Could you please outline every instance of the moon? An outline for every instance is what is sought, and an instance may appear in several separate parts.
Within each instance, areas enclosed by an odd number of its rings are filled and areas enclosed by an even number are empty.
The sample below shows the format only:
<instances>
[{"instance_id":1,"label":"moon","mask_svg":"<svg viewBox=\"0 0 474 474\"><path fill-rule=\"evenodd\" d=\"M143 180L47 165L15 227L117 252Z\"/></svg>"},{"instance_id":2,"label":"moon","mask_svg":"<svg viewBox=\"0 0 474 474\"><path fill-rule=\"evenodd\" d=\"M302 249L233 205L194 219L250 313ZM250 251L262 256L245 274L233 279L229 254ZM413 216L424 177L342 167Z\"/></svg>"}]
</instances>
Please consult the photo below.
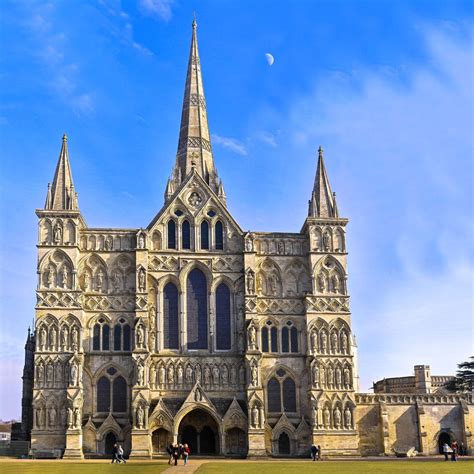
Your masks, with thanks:
<instances>
[{"instance_id":1,"label":"moon","mask_svg":"<svg viewBox=\"0 0 474 474\"><path fill-rule=\"evenodd\" d=\"M274 62L274 58L272 54L268 53L266 53L265 56L267 62L269 66L272 66Z\"/></svg>"}]
</instances>

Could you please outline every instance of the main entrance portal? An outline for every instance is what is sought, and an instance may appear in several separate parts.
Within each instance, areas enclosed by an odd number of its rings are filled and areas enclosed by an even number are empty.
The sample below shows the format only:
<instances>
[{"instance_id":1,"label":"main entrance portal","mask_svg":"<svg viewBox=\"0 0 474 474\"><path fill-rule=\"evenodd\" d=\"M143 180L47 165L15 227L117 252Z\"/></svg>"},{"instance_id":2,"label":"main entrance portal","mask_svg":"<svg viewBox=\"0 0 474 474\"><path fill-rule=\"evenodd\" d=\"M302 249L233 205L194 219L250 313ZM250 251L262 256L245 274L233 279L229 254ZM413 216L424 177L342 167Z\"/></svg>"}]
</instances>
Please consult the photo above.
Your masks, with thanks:
<instances>
[{"instance_id":1,"label":"main entrance portal","mask_svg":"<svg viewBox=\"0 0 474 474\"><path fill-rule=\"evenodd\" d=\"M218 426L214 418L205 411L200 409L195 409L184 417L179 426L179 442L183 444L187 443L192 454L203 455L210 455L219 454L220 450L219 445L219 433Z\"/></svg>"}]
</instances>

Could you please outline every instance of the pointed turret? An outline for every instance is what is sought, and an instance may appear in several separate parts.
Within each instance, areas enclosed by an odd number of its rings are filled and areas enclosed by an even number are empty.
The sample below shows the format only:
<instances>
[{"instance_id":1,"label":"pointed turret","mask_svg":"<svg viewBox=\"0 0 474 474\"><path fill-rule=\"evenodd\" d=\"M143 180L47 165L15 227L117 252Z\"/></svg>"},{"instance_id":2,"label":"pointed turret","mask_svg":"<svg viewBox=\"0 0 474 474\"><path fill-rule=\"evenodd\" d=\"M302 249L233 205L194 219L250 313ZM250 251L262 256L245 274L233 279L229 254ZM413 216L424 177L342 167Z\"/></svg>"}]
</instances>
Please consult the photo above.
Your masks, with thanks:
<instances>
[{"instance_id":1,"label":"pointed turret","mask_svg":"<svg viewBox=\"0 0 474 474\"><path fill-rule=\"evenodd\" d=\"M218 194L219 183L212 152L202 77L197 38L197 24L195 19L192 24L192 37L187 72L183 104L176 162L171 179L175 191L179 186L194 169L209 185L214 192Z\"/></svg>"},{"instance_id":2,"label":"pointed turret","mask_svg":"<svg viewBox=\"0 0 474 474\"><path fill-rule=\"evenodd\" d=\"M67 141L67 137L64 133L62 141L62 145L52 185L48 183L48 191L45 206L45 210L77 210L77 197L74 188L68 154Z\"/></svg>"},{"instance_id":3,"label":"pointed turret","mask_svg":"<svg viewBox=\"0 0 474 474\"><path fill-rule=\"evenodd\" d=\"M335 196L331 191L324 163L323 152L322 146L318 148L318 163L312 195L309 206L309 217L322 218L327 218L338 217L337 204L336 206Z\"/></svg>"}]
</instances>

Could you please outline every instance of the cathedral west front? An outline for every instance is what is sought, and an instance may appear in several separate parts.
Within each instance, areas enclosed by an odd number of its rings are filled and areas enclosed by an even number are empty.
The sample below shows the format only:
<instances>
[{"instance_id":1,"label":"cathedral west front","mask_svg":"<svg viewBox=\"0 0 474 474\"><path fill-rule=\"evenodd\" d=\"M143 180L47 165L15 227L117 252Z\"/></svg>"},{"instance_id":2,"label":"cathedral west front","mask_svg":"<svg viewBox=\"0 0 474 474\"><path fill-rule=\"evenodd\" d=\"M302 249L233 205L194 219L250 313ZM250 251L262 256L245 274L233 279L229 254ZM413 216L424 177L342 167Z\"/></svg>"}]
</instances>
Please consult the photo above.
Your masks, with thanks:
<instances>
[{"instance_id":1,"label":"cathedral west front","mask_svg":"<svg viewBox=\"0 0 474 474\"><path fill-rule=\"evenodd\" d=\"M30 417L32 451L59 450L66 459L107 454L118 440L132 458L163 455L169 442L188 442L193 455L286 456L306 455L313 441L328 455L391 454L405 442L425 453L437 451L441 432L471 444L470 430L474 424L472 396L429 392L421 385L411 394L360 394L358 387L357 348L352 330L347 281L346 219L340 216L320 148L307 217L298 233L243 231L227 207L224 186L218 175L210 138L197 37L197 25L193 22L176 161L165 191L163 207L142 229L89 228L79 207L65 135L52 183L48 188L45 206L36 211L39 220L37 301L32 350L31 400L24 404L24 419Z\"/></svg>"}]
</instances>

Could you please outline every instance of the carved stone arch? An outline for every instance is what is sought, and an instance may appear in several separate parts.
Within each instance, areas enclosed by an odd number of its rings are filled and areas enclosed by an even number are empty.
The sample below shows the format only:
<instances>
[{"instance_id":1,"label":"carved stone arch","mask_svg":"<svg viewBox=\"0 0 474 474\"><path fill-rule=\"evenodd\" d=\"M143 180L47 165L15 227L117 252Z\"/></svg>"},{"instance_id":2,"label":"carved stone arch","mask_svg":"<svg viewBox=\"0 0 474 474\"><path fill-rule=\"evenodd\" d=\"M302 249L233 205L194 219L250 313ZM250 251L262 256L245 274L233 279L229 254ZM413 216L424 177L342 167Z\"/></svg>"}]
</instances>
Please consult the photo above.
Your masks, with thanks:
<instances>
[{"instance_id":1,"label":"carved stone arch","mask_svg":"<svg viewBox=\"0 0 474 474\"><path fill-rule=\"evenodd\" d=\"M161 233L158 229L154 229L151 235L151 240L152 248L155 252L162 249L162 237Z\"/></svg>"},{"instance_id":2,"label":"carved stone arch","mask_svg":"<svg viewBox=\"0 0 474 474\"><path fill-rule=\"evenodd\" d=\"M218 428L219 434L219 438L222 439L223 433L222 419L213 405L201 402L195 402L193 403L185 403L178 411L174 417L173 430L174 433L178 433L180 424L186 415L197 409L203 410L211 416L214 420Z\"/></svg>"},{"instance_id":3,"label":"carved stone arch","mask_svg":"<svg viewBox=\"0 0 474 474\"><path fill-rule=\"evenodd\" d=\"M267 257L257 266L257 293L266 296L282 296L282 276L281 269L275 261L269 257Z\"/></svg>"},{"instance_id":4,"label":"carved stone arch","mask_svg":"<svg viewBox=\"0 0 474 474\"><path fill-rule=\"evenodd\" d=\"M206 278L208 293L212 285L213 280L213 276L211 271L207 265L202 262L198 260L194 260L187 263L181 270L179 274L180 288L186 288L187 279L190 272L196 268L202 271Z\"/></svg>"},{"instance_id":5,"label":"carved stone arch","mask_svg":"<svg viewBox=\"0 0 474 474\"><path fill-rule=\"evenodd\" d=\"M113 415L114 414L109 414L97 431L97 436L98 440L102 440L106 435L107 433L112 432L116 435L118 441L123 441L122 432L122 427L118 423Z\"/></svg>"},{"instance_id":6,"label":"carved stone arch","mask_svg":"<svg viewBox=\"0 0 474 474\"><path fill-rule=\"evenodd\" d=\"M73 220L72 219L68 219L65 223L64 234L64 243L68 245L75 245L76 241L76 226Z\"/></svg>"},{"instance_id":7,"label":"carved stone arch","mask_svg":"<svg viewBox=\"0 0 474 474\"><path fill-rule=\"evenodd\" d=\"M271 436L272 446L272 450L273 454L278 456L285 455L295 455L297 448L297 436L296 430L292 423L288 419L283 412L277 423L272 430ZM289 440L288 452L280 452L280 437L284 435L287 436Z\"/></svg>"},{"instance_id":8,"label":"carved stone arch","mask_svg":"<svg viewBox=\"0 0 474 474\"><path fill-rule=\"evenodd\" d=\"M323 250L322 235L322 230L320 226L315 226L313 230L314 240L314 250L321 251Z\"/></svg>"},{"instance_id":9,"label":"carved stone arch","mask_svg":"<svg viewBox=\"0 0 474 474\"><path fill-rule=\"evenodd\" d=\"M104 318L106 320L107 324L111 325L112 323L112 318L105 313L99 313L91 317L87 323L87 328L92 329L96 323L97 323L100 318Z\"/></svg>"},{"instance_id":10,"label":"carved stone arch","mask_svg":"<svg viewBox=\"0 0 474 474\"><path fill-rule=\"evenodd\" d=\"M43 218L39 223L40 243L45 244L52 244L53 242L53 225L51 219L47 218Z\"/></svg>"},{"instance_id":11,"label":"carved stone arch","mask_svg":"<svg viewBox=\"0 0 474 474\"><path fill-rule=\"evenodd\" d=\"M108 369L113 368L117 371L117 373L123 377L126 381L129 386L131 385L131 381L133 378L133 369L129 371L126 371L124 366L117 363L113 361L107 361L98 368L93 374L91 372L91 378L93 386L96 387L98 381L102 376L106 374ZM114 373L114 377L116 376Z\"/></svg>"},{"instance_id":12,"label":"carved stone arch","mask_svg":"<svg viewBox=\"0 0 474 474\"><path fill-rule=\"evenodd\" d=\"M228 287L231 294L232 296L235 292L235 284L234 282L229 276L220 274L215 277L212 282L210 289L211 292L214 293L219 285L223 283Z\"/></svg>"},{"instance_id":13,"label":"carved stone arch","mask_svg":"<svg viewBox=\"0 0 474 474\"><path fill-rule=\"evenodd\" d=\"M334 251L337 252L341 252L341 253L345 252L345 232L343 228L339 226L334 230Z\"/></svg>"},{"instance_id":14,"label":"carved stone arch","mask_svg":"<svg viewBox=\"0 0 474 474\"><path fill-rule=\"evenodd\" d=\"M324 228L322 228L322 250L325 251L332 251L334 247L333 242L333 230L331 226L324 226ZM329 237L329 242L327 242L327 237Z\"/></svg>"},{"instance_id":15,"label":"carved stone arch","mask_svg":"<svg viewBox=\"0 0 474 474\"><path fill-rule=\"evenodd\" d=\"M162 428L166 430L171 433L173 428L173 418L168 412L164 410L160 403L153 411L149 418L148 425L149 426L148 430L151 435L155 430Z\"/></svg>"}]
</instances>

